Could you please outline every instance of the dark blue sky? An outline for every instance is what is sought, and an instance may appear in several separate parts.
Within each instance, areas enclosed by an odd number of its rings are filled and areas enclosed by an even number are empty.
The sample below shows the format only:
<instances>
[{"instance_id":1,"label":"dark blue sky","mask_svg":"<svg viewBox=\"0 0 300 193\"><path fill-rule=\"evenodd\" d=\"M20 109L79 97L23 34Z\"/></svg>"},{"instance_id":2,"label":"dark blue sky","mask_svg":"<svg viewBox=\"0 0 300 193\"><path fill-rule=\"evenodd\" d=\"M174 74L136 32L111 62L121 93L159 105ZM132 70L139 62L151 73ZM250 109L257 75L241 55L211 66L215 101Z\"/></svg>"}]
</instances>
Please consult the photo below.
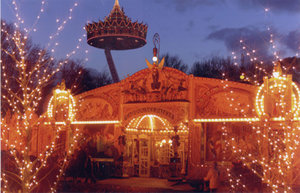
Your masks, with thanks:
<instances>
[{"instance_id":1,"label":"dark blue sky","mask_svg":"<svg viewBox=\"0 0 300 193\"><path fill-rule=\"evenodd\" d=\"M265 58L271 56L273 51L269 42L270 32L273 33L276 46L275 51L279 52L279 57L294 56L299 51L300 41L300 0L118 0L126 13L133 21L138 20L148 24L147 44L143 48L125 51L111 51L121 80L125 75L133 73L146 67L145 58L151 60L153 47L152 38L155 32L160 33L161 45L161 54L168 52L172 55L177 55L190 66L196 61L214 56L231 56L231 51L240 52L242 48L238 40L243 39L249 50L256 49L256 57ZM79 49L76 49L77 41L86 32L83 28L88 21L98 21L108 15L114 5L114 0L50 0L45 2L45 7L40 19L36 25L37 31L29 33L34 42L45 47L51 42L50 51L57 41L60 44L55 47L54 55L59 58L64 58L66 54L75 49L79 50L71 59L83 59L87 56L89 60L85 67L94 68L100 71L108 69L103 50L98 49L88 46L85 38ZM25 22L20 27L30 28L38 15L41 7L41 0L16 0L18 7L19 14ZM16 13L12 4L12 0L1 0L1 17L9 22L16 22ZM53 41L49 41L49 36L55 33L61 22L69 16L69 10L76 1L79 5L72 10L72 19L67 22L59 36ZM89 54L84 54L87 49ZM270 9L266 13L265 8ZM269 32L266 27L271 28Z\"/></svg>"}]
</instances>

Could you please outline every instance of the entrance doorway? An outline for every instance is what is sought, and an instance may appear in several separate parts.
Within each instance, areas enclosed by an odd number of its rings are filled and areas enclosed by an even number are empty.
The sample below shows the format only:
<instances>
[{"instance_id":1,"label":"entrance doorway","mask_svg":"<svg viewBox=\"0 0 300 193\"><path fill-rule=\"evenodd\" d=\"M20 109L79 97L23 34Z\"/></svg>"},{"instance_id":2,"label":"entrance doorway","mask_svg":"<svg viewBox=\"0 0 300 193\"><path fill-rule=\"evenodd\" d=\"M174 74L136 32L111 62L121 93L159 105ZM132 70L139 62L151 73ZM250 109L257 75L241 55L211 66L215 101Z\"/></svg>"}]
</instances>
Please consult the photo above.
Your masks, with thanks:
<instances>
[{"instance_id":1,"label":"entrance doorway","mask_svg":"<svg viewBox=\"0 0 300 193\"><path fill-rule=\"evenodd\" d=\"M152 177L168 178L172 175L176 174L180 175L181 171L185 171L187 158L188 142L188 128L182 124L176 127L172 126L167 120L155 115L143 115L132 120L126 128L126 150L124 158L124 171L126 171L129 176ZM176 160L176 168L178 172L171 172L174 168L174 160ZM170 166L173 164L172 169Z\"/></svg>"},{"instance_id":2,"label":"entrance doorway","mask_svg":"<svg viewBox=\"0 0 300 193\"><path fill-rule=\"evenodd\" d=\"M149 177L150 175L150 149L149 140L146 138L141 138L139 142L140 143L139 150L139 176L142 177Z\"/></svg>"}]
</instances>

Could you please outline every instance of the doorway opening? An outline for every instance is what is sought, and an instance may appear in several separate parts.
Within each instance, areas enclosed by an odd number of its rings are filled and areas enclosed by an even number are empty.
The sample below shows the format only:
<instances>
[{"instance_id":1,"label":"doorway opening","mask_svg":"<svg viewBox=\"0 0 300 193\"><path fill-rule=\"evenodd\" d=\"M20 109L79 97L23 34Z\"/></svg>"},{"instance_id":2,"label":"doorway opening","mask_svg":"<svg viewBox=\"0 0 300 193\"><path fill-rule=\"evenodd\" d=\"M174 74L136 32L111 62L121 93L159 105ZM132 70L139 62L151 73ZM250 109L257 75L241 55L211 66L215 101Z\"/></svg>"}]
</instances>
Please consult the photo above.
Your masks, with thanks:
<instances>
[{"instance_id":1,"label":"doorway opening","mask_svg":"<svg viewBox=\"0 0 300 193\"><path fill-rule=\"evenodd\" d=\"M186 171L188 143L188 128L182 123L175 126L171 124L168 120L153 114L149 114L145 115L139 116L130 121L126 128L126 149L124 155L124 164L123 162L124 172L130 176L151 177L167 178L171 176L175 176Z\"/></svg>"}]
</instances>

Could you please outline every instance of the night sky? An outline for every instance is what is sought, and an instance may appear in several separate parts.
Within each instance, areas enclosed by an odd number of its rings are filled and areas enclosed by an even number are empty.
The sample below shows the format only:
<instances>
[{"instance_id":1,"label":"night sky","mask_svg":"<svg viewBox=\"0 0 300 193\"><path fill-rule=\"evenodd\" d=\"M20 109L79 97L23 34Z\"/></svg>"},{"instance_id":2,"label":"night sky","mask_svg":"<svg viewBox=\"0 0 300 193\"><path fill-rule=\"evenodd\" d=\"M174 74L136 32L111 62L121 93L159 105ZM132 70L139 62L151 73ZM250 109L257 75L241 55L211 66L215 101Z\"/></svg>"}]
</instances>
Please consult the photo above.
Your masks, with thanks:
<instances>
[{"instance_id":1,"label":"night sky","mask_svg":"<svg viewBox=\"0 0 300 193\"><path fill-rule=\"evenodd\" d=\"M153 47L152 38L155 33L159 33L161 41L160 54L168 53L179 56L184 62L190 66L196 61L209 58L213 56L231 56L232 51L239 53L242 49L239 39L243 39L248 50L256 49L256 57L263 59L272 57L272 52L279 52L280 57L294 56L299 52L300 42L300 0L119 0L120 4L124 9L126 15L134 21L142 21L148 25L147 44L142 48L124 51L111 51L121 80L128 74L132 74L146 67L145 58L151 60ZM37 31L29 33L34 42L44 47L48 45L50 35L55 33L60 22L69 17L69 10L76 1L79 5L72 10L72 19L68 21L60 34L50 45L49 50L53 49L56 42L60 44L55 49L54 55L58 58L64 58L66 54L75 49L79 38L85 33L84 27L87 22L102 20L108 15L114 5L114 0L50 0L45 2L45 7L40 19L36 25ZM103 50L88 46L85 38L73 59L84 59L88 56L88 61L85 65L89 68L94 68L100 71L108 69ZM41 0L16 0L19 9L19 15L25 20L21 27L31 28L41 8ZM16 13L10 0L1 0L1 17L8 22L16 22ZM269 42L272 32L276 47L274 50ZM87 49L89 54L84 54Z\"/></svg>"}]
</instances>

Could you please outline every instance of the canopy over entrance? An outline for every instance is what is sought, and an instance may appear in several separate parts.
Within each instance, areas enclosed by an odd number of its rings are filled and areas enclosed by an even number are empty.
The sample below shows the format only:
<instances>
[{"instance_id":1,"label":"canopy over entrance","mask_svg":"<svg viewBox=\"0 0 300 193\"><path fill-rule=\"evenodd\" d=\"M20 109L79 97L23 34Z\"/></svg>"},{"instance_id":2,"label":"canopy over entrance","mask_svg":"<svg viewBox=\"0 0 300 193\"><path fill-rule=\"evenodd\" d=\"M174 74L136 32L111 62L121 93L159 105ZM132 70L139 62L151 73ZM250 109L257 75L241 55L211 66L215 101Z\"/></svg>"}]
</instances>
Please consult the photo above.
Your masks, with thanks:
<instances>
[{"instance_id":1,"label":"canopy over entrance","mask_svg":"<svg viewBox=\"0 0 300 193\"><path fill-rule=\"evenodd\" d=\"M149 114L145 115L139 116L131 120L126 128L126 133L131 134L143 134L141 133L164 134L187 133L188 131L187 127L183 124L180 124L179 127L171 125L169 121L164 118L158 116L153 114Z\"/></svg>"},{"instance_id":2,"label":"canopy over entrance","mask_svg":"<svg viewBox=\"0 0 300 193\"><path fill-rule=\"evenodd\" d=\"M167 178L172 175L181 173L181 169L185 169L187 156L187 140L188 128L183 124L178 125L173 125L166 119L154 114L149 114L145 115L141 115L131 120L127 126L125 131L126 133L126 149L125 156L127 159L124 164L128 175L132 176L155 177Z\"/></svg>"}]
</instances>

